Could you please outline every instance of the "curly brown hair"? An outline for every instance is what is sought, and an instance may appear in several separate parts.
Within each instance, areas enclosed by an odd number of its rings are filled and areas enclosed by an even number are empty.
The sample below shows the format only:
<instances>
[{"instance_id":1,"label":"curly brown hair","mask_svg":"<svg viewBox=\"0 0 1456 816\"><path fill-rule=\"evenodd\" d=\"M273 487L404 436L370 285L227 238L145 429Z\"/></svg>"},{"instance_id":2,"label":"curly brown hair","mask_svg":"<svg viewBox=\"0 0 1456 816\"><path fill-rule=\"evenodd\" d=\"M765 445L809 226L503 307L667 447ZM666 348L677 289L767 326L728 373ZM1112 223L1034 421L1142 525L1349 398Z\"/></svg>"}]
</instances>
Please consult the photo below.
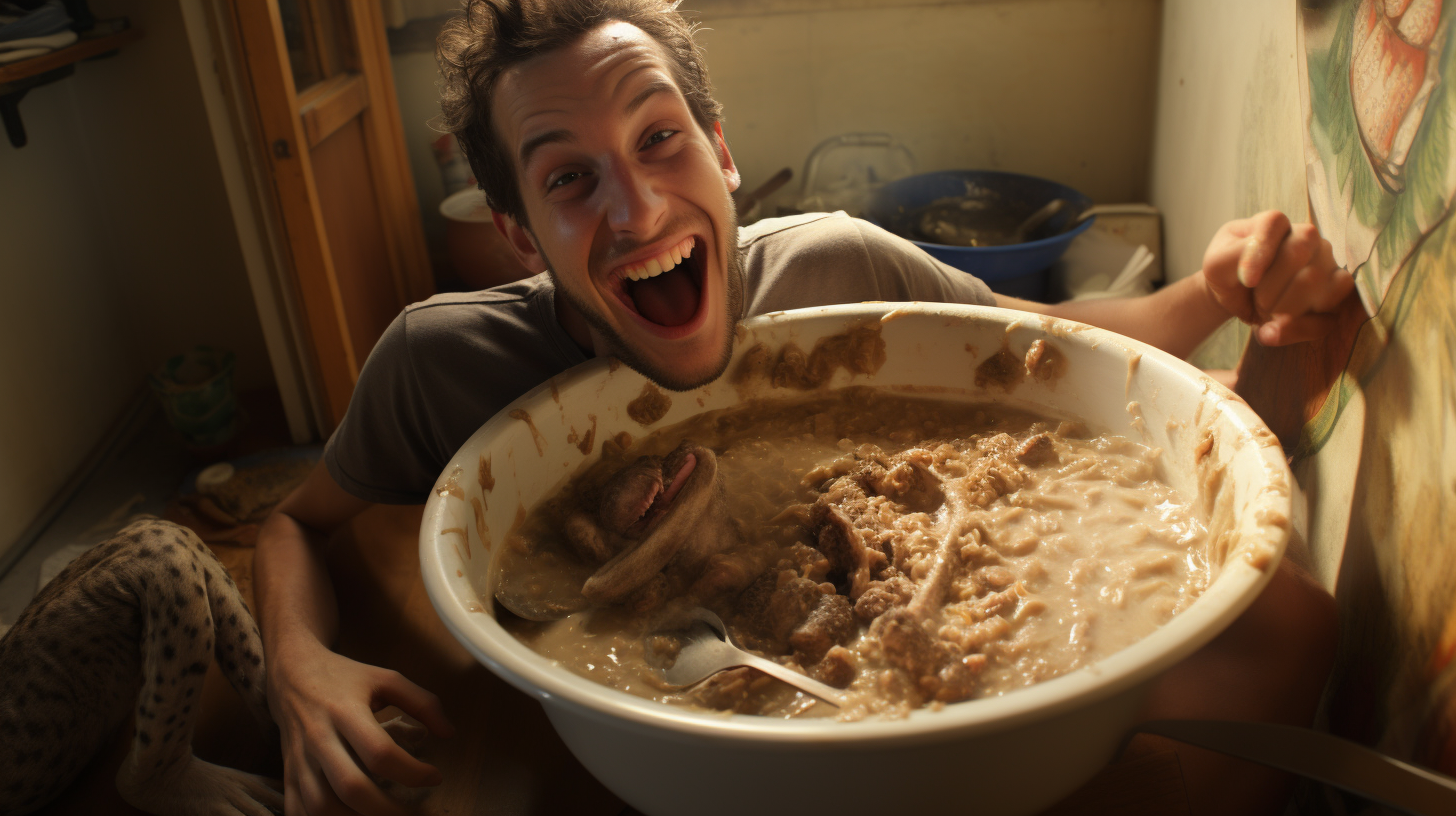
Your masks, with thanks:
<instances>
[{"instance_id":1,"label":"curly brown hair","mask_svg":"<svg viewBox=\"0 0 1456 816\"><path fill-rule=\"evenodd\" d=\"M442 76L441 105L443 126L456 137L491 208L527 225L510 149L500 141L491 121L491 103L496 81L506 69L530 57L567 45L603 23L618 20L638 27L664 47L676 80L697 123L708 133L721 118L722 106L714 99L703 52L693 38L696 27L687 23L677 10L678 3L665 0L468 0L461 15L447 22L440 35L436 53Z\"/></svg>"}]
</instances>

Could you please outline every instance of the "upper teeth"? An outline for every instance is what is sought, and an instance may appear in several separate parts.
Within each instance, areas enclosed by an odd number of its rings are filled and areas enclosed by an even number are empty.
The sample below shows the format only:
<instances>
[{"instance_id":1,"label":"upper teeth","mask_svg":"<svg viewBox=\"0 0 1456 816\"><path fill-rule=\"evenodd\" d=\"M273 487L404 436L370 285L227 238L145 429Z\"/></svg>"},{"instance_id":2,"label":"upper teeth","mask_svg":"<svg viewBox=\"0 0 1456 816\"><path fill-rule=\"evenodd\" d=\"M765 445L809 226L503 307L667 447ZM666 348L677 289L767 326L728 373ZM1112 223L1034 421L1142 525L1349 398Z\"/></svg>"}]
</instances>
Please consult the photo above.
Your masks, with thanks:
<instances>
[{"instance_id":1,"label":"upper teeth","mask_svg":"<svg viewBox=\"0 0 1456 816\"><path fill-rule=\"evenodd\" d=\"M672 269L685 258L689 257L695 245L695 238L690 236L675 246L670 247L657 257L650 259L643 263L632 264L623 268L622 274L627 278L633 280L644 280L654 277Z\"/></svg>"}]
</instances>

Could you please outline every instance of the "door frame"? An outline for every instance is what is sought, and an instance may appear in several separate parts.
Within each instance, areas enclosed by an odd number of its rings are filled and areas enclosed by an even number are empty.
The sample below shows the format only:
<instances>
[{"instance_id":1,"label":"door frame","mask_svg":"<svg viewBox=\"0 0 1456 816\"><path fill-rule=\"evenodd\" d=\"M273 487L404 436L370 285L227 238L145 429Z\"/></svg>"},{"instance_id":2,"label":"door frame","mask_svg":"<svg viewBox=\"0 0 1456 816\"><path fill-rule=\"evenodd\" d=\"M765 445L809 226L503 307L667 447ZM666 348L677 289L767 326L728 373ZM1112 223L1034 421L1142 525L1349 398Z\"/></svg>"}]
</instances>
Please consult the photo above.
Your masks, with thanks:
<instances>
[{"instance_id":1,"label":"door frame","mask_svg":"<svg viewBox=\"0 0 1456 816\"><path fill-rule=\"evenodd\" d=\"M319 195L313 180L309 149L354 115L360 114L377 192L375 203L384 231L394 292L401 306L433 295L434 284L396 97L382 13L376 0L346 0L360 73L328 78L298 93L284 47L282 21L276 0L184 0L183 5L224 174L245 253L256 304L294 439L327 437L343 416L365 355L352 346L336 269L323 228ZM283 92L259 94L259 87L279 89Z\"/></svg>"}]
</instances>

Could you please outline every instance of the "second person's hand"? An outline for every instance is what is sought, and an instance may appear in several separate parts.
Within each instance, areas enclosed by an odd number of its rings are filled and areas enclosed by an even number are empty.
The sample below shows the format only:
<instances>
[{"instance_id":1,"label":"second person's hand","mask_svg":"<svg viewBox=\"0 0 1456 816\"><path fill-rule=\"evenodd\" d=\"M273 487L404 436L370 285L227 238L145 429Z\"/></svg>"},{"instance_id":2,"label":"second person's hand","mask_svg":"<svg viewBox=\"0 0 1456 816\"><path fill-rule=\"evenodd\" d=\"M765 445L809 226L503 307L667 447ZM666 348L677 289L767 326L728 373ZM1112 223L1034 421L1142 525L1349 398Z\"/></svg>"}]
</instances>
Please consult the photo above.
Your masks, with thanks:
<instances>
[{"instance_id":1,"label":"second person's hand","mask_svg":"<svg viewBox=\"0 0 1456 816\"><path fill-rule=\"evenodd\" d=\"M1279 211L1267 211L1252 217L1228 222L1215 234L1204 255L1203 275L1211 297L1230 314L1253 326L1255 339L1264 346L1278 346L1318 339L1333 329L1336 311L1355 286L1350 272L1336 265L1331 246L1312 224L1293 224Z\"/></svg>"}]
</instances>

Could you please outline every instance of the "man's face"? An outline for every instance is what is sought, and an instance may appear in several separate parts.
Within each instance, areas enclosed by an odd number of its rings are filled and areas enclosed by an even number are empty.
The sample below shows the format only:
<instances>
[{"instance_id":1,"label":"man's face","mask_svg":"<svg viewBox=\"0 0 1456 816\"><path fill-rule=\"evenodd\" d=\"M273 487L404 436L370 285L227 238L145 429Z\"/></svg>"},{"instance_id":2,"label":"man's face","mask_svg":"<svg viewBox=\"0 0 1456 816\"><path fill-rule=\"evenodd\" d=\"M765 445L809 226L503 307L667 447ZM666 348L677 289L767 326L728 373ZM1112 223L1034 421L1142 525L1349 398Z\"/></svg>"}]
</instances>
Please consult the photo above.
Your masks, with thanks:
<instances>
[{"instance_id":1,"label":"man's face","mask_svg":"<svg viewBox=\"0 0 1456 816\"><path fill-rule=\"evenodd\" d=\"M512 155L530 229L504 218L497 221L529 269L549 269L563 299L587 322L596 353L614 355L668 388L688 389L716 378L727 364L734 324L742 311L734 210L729 194L739 178L719 129L708 135L695 122L659 44L635 26L609 22L570 45L532 58L506 71L497 82L492 111L497 132Z\"/></svg>"}]
</instances>

